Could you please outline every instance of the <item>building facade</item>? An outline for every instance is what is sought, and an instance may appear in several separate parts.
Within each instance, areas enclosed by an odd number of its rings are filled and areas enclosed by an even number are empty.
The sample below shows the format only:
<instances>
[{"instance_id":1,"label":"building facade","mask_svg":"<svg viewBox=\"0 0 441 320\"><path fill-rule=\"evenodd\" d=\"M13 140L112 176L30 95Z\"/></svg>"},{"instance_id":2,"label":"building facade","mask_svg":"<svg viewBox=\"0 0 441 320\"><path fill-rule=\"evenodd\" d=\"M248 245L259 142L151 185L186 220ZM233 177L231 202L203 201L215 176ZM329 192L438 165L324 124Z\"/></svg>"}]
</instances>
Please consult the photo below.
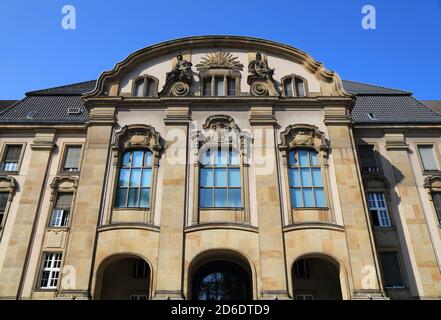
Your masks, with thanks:
<instances>
[{"instance_id":1,"label":"building facade","mask_svg":"<svg viewBox=\"0 0 441 320\"><path fill-rule=\"evenodd\" d=\"M441 116L415 99L410 92L343 80L307 54L290 46L261 39L231 36L200 36L168 41L136 51L97 80L27 93L24 99L0 111L0 220L0 299L298 299L441 299L441 139Z\"/></svg>"}]
</instances>

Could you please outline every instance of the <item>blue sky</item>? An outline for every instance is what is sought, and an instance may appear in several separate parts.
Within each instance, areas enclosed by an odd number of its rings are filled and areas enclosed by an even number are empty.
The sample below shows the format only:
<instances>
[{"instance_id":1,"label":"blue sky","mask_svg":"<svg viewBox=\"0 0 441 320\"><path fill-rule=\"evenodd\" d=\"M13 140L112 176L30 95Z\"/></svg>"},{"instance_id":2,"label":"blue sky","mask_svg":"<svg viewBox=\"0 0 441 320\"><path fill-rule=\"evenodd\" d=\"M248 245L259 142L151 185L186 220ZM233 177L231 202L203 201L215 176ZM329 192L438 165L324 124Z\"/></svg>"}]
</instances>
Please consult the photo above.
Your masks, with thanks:
<instances>
[{"instance_id":1,"label":"blue sky","mask_svg":"<svg viewBox=\"0 0 441 320\"><path fill-rule=\"evenodd\" d=\"M339 73L341 78L409 90L419 99L441 99L440 81L441 65L441 0L404 1L394 0L302 0L255 1L241 0L205 1L197 0L188 1L95 0L0 0L0 63L2 74L0 78L0 99L21 98L28 91L94 79L136 50L155 43L184 36L214 34L228 34L260 37L289 44L307 52L330 69ZM377 11L377 30L366 31L361 26L362 15L361 8L368 4L374 5ZM61 10L66 3L76 7L77 19L77 30L64 30L61 26L62 15Z\"/></svg>"}]
</instances>

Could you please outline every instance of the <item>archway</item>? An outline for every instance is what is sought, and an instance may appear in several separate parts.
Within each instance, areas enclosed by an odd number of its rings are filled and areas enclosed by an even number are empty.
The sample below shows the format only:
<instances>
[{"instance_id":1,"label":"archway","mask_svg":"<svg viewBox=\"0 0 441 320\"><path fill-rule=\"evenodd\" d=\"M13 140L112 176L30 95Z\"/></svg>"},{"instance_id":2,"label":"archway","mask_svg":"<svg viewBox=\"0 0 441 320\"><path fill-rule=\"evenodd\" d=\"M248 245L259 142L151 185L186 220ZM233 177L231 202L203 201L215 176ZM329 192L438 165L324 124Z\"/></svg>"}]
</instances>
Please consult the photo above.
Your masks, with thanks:
<instances>
[{"instance_id":1,"label":"archway","mask_svg":"<svg viewBox=\"0 0 441 320\"><path fill-rule=\"evenodd\" d=\"M190 296L192 300L251 300L253 296L252 289L252 274L251 269L246 259L235 253L215 252L209 254L205 254L203 258L199 258L197 263L194 264L190 270Z\"/></svg>"},{"instance_id":2,"label":"archway","mask_svg":"<svg viewBox=\"0 0 441 320\"><path fill-rule=\"evenodd\" d=\"M342 300L342 293L339 274L340 272L338 263L334 261L330 261L327 257L303 257L299 259L294 263L292 268L293 290L294 299L299 300Z\"/></svg>"},{"instance_id":3,"label":"archway","mask_svg":"<svg viewBox=\"0 0 441 320\"><path fill-rule=\"evenodd\" d=\"M98 271L98 278L96 298L103 300L146 300L149 298L151 271L149 265L145 260L136 256L126 255L113 257L107 261L103 262Z\"/></svg>"}]
</instances>

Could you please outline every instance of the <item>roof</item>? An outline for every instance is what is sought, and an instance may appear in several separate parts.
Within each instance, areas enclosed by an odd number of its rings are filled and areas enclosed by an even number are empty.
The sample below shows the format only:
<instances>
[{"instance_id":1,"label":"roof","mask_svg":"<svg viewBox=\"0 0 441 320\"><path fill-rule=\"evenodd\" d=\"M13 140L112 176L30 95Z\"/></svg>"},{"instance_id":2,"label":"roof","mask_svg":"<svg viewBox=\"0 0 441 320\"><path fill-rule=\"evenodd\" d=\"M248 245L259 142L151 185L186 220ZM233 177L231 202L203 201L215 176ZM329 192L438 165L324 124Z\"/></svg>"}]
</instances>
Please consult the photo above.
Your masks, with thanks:
<instances>
[{"instance_id":1,"label":"roof","mask_svg":"<svg viewBox=\"0 0 441 320\"><path fill-rule=\"evenodd\" d=\"M8 107L13 105L14 104L20 100L0 100L0 108L4 107Z\"/></svg>"},{"instance_id":2,"label":"roof","mask_svg":"<svg viewBox=\"0 0 441 320\"><path fill-rule=\"evenodd\" d=\"M357 96L351 116L356 124L427 124L441 123L441 113L439 114L413 97L411 92L352 81L343 80L343 85L346 91ZM28 92L27 97L10 107L0 111L0 123L84 123L88 118L88 113L83 103L81 95L94 89L96 84L95 80L41 90ZM77 114L69 114L68 108L79 108L81 112ZM33 117L27 118L31 112L35 113Z\"/></svg>"},{"instance_id":3,"label":"roof","mask_svg":"<svg viewBox=\"0 0 441 320\"><path fill-rule=\"evenodd\" d=\"M428 107L429 107L436 112L440 114L441 114L441 100L421 100L422 103Z\"/></svg>"}]
</instances>

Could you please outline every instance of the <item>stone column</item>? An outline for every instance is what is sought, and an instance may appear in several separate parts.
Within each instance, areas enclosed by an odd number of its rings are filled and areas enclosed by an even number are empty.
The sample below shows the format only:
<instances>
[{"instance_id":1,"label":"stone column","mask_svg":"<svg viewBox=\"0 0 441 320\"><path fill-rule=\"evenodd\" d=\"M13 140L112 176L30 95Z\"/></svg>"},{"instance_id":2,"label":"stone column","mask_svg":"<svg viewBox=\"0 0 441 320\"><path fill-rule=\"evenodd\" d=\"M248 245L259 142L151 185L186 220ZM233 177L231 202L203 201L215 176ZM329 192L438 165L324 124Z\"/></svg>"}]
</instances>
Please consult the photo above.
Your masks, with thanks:
<instances>
[{"instance_id":1,"label":"stone column","mask_svg":"<svg viewBox=\"0 0 441 320\"><path fill-rule=\"evenodd\" d=\"M90 286L91 271L93 266L94 252L97 225L101 207L103 188L104 188L106 167L108 161L112 130L115 120L115 107L104 107L100 106L91 108L83 161L80 174L80 178L75 202L75 207L72 217L71 227L67 247L64 253L64 266L71 266L75 272L75 288L64 288L60 286L59 298L89 299L91 297ZM61 277L61 284L70 282L65 278L73 273L67 273Z\"/></svg>"},{"instance_id":2,"label":"stone column","mask_svg":"<svg viewBox=\"0 0 441 320\"><path fill-rule=\"evenodd\" d=\"M375 250L374 241L359 167L356 155L356 146L353 137L349 113L351 102L347 101L323 101L325 120L330 140L332 160L334 165L346 236L350 268L352 275L352 299L359 299L380 298L384 297Z\"/></svg>"},{"instance_id":3,"label":"stone column","mask_svg":"<svg viewBox=\"0 0 441 320\"><path fill-rule=\"evenodd\" d=\"M409 149L403 132L391 131L385 133L386 148L388 152L388 158L393 169L395 184L395 189L399 198L399 208L400 214L397 223L403 234L413 270L408 270L413 273L415 277L419 297L430 298L439 298L441 290L440 281L440 272L429 230L420 199L409 157Z\"/></svg>"},{"instance_id":4,"label":"stone column","mask_svg":"<svg viewBox=\"0 0 441 320\"><path fill-rule=\"evenodd\" d=\"M20 297L20 289L27 268L26 263L27 257L30 253L33 234L37 221L37 214L42 193L50 161L51 152L54 145L55 134L55 130L36 130L34 139L31 145L31 157L26 178L21 188L21 195L16 217L14 217L14 222L11 234L6 250L5 258L0 275L0 297L4 298L15 299Z\"/></svg>"},{"instance_id":5,"label":"stone column","mask_svg":"<svg viewBox=\"0 0 441 320\"><path fill-rule=\"evenodd\" d=\"M259 299L272 299L275 297L279 299L287 299L289 295L287 288L287 278L285 258L284 252L280 192L280 182L278 178L278 163L276 155L277 149L275 137L275 130L276 120L273 114L273 110L272 106L251 106L250 123L253 127L253 136L254 140L253 149L253 160L256 176L256 204L258 217L261 285L260 283Z\"/></svg>"},{"instance_id":6,"label":"stone column","mask_svg":"<svg viewBox=\"0 0 441 320\"><path fill-rule=\"evenodd\" d=\"M189 117L189 108L186 106L170 106L167 110L166 116L164 120L166 125L166 147L165 158L162 164L164 174L163 179L162 202L160 222L160 228L157 278L154 299L183 299L183 281L184 241L184 233L186 205L187 183L187 171L188 154L187 149Z\"/></svg>"}]
</instances>

